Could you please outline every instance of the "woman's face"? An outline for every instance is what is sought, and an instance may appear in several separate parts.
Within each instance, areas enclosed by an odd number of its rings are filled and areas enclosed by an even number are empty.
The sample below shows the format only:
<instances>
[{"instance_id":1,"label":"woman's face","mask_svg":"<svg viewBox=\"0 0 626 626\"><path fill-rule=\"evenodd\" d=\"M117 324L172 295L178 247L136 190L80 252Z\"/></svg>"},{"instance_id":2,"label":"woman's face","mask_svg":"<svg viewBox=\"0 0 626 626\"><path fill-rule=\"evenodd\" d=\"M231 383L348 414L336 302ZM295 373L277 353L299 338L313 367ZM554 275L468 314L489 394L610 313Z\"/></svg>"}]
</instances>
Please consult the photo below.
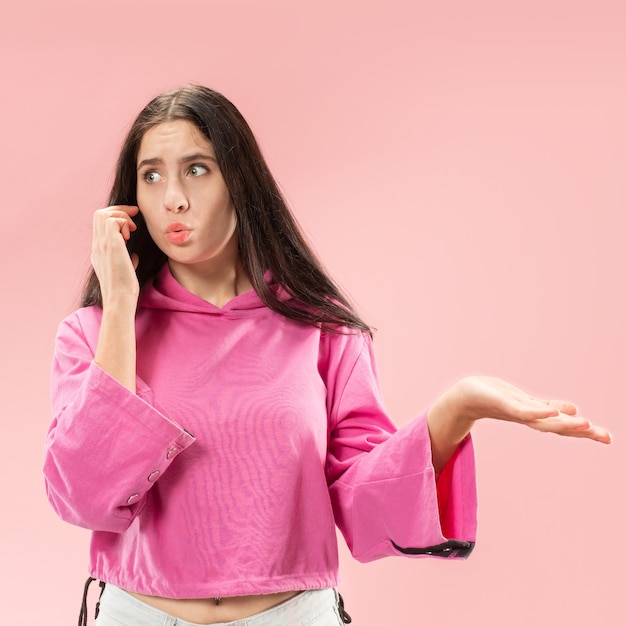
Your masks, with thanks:
<instances>
[{"instance_id":1,"label":"woman's face","mask_svg":"<svg viewBox=\"0 0 626 626\"><path fill-rule=\"evenodd\" d=\"M192 123L185 120L173 120L154 126L144 134L139 147L137 162L137 202L152 239L174 264L196 265L198 269L217 269L220 264L233 262L237 255L236 226L236 214L227 188L217 163L212 145Z\"/></svg>"}]
</instances>

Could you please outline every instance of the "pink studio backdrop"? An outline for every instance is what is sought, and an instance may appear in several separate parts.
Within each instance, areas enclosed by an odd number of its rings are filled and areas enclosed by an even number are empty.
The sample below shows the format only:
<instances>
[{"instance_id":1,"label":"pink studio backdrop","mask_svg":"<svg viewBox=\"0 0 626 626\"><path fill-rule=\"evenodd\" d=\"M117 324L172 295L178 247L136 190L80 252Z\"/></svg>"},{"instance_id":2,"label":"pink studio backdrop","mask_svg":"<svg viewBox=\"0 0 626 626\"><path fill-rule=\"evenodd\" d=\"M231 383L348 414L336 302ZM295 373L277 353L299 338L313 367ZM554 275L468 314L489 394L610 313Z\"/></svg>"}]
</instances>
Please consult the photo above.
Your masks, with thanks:
<instances>
[{"instance_id":1,"label":"pink studio backdrop","mask_svg":"<svg viewBox=\"0 0 626 626\"><path fill-rule=\"evenodd\" d=\"M480 423L475 430L479 477L480 531L476 553L466 562L390 559L366 565L355 563L342 547L342 590L356 626L387 624L479 625L618 624L623 619L624 429L626 215L624 209L626 78L626 11L622 2L606 0L568 1L319 1L315 3L234 1L49 3L36 0L6 7L0 25L3 226L0 230L2 294L2 423L0 547L0 608L6 624L64 626L75 622L86 568L88 532L59 522L45 500L41 471L42 446L49 419L48 373L56 325L73 307L89 257L91 213L104 204L117 150L128 123L152 95L185 82L205 83L227 94L248 118L295 212L323 260L378 331L375 342L385 398L398 424L406 422L460 376L482 372L506 378L539 396L572 398L587 416L613 429L612 447L538 434L507 424Z\"/></svg>"}]
</instances>

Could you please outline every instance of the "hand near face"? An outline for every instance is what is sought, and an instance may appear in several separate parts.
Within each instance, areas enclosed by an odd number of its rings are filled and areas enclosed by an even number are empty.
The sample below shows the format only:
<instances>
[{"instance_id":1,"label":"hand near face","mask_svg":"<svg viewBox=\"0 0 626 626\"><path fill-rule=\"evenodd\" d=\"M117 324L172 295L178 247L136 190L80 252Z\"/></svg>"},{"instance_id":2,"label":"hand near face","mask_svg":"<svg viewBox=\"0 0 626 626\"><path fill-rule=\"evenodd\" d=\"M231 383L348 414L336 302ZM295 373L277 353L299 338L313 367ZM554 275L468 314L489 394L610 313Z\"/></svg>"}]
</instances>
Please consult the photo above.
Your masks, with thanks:
<instances>
[{"instance_id":1,"label":"hand near face","mask_svg":"<svg viewBox=\"0 0 626 626\"><path fill-rule=\"evenodd\" d=\"M132 259L127 250L126 242L130 237L131 232L136 231L136 226L132 219L139 212L138 207L121 205L109 207L95 211L93 225L93 238L91 259L94 270L99 280L104 304L119 299L132 299L136 302L139 292L139 286L135 271L139 261L135 254Z\"/></svg>"}]
</instances>

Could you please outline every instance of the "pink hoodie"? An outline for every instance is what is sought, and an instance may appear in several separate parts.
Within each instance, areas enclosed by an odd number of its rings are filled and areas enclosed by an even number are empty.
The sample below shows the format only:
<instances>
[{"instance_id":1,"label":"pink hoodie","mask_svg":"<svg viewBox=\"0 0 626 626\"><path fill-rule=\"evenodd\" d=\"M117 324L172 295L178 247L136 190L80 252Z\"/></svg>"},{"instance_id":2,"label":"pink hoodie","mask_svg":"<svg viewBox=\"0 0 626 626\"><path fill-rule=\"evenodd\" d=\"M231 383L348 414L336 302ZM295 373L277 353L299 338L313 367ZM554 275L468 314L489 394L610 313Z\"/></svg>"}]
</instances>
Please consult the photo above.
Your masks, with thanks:
<instances>
[{"instance_id":1,"label":"pink hoodie","mask_svg":"<svg viewBox=\"0 0 626 626\"><path fill-rule=\"evenodd\" d=\"M335 524L339 526L354 557L364 562L390 555L468 556L476 534L476 500L473 451L469 436L435 482L426 417L422 416L396 432L382 405L369 336L357 331L334 335L290 320L268 309L253 290L237 297L220 309L186 291L171 275L166 264L153 284L142 291L137 312L137 394L133 394L93 363L102 310L94 307L80 309L61 323L57 337L52 380L54 419L49 430L44 469L48 498L61 519L92 530L90 575L131 591L173 598L213 597L335 587L338 563Z\"/></svg>"}]
</instances>

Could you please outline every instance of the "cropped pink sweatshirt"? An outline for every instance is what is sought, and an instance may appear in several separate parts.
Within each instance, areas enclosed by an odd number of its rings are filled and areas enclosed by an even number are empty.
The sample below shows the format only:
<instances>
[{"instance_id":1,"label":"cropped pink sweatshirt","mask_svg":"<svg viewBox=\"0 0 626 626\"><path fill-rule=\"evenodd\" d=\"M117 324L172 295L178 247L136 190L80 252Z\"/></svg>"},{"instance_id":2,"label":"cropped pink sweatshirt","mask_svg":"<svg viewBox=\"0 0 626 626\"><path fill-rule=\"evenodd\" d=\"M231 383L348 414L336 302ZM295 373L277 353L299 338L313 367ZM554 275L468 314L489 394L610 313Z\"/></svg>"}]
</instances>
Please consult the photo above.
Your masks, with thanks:
<instances>
[{"instance_id":1,"label":"cropped pink sweatshirt","mask_svg":"<svg viewBox=\"0 0 626 626\"><path fill-rule=\"evenodd\" d=\"M136 316L137 346L137 393L131 392L93 363L102 311L95 307L82 308L60 323L51 375L54 418L47 437L44 471L48 499L62 520L93 530L90 551L90 575L134 592L174 598L221 597L337 586L338 553L335 526L339 526L355 559L367 561L391 555L465 557L472 550L476 531L476 498L473 449L468 436L437 480L431 462L430 440L424 415L397 431L383 408L369 335L354 330L335 335L288 319L267 308L253 290L239 295L220 309L185 290L170 274L167 263L153 283L142 291ZM289 297L278 287L280 297Z\"/></svg>"}]
</instances>

